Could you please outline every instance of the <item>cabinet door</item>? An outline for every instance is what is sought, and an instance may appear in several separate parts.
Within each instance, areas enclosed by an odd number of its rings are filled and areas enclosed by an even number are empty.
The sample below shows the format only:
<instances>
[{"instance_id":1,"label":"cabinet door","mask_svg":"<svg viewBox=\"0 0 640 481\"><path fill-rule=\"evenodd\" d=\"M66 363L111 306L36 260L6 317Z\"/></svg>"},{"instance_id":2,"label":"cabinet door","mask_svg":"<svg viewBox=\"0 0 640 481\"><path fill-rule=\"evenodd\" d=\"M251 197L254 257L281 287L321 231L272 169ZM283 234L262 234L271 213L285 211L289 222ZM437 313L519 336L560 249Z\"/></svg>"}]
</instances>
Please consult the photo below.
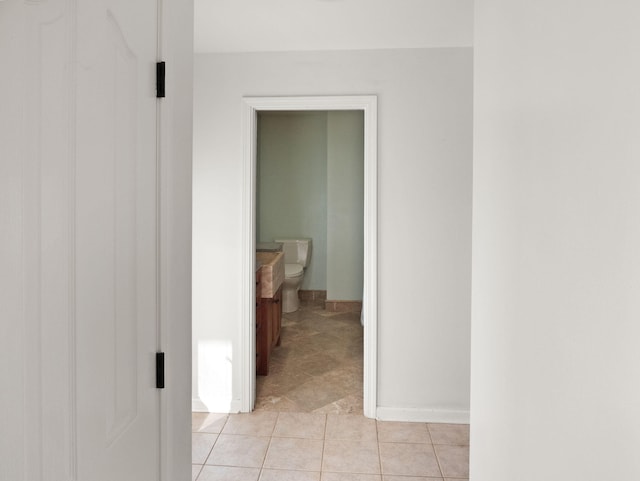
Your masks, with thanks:
<instances>
[{"instance_id":1,"label":"cabinet door","mask_svg":"<svg viewBox=\"0 0 640 481\"><path fill-rule=\"evenodd\" d=\"M261 288L261 281L260 270L258 270L256 274L256 311L255 315L256 323L256 374L260 375L264 375L268 374L268 357L267 332L264 311L265 302L260 298Z\"/></svg>"},{"instance_id":2,"label":"cabinet door","mask_svg":"<svg viewBox=\"0 0 640 481\"><path fill-rule=\"evenodd\" d=\"M281 342L282 302L282 287L280 287L273 298L273 302L271 307L272 335L272 346L279 346Z\"/></svg>"}]
</instances>

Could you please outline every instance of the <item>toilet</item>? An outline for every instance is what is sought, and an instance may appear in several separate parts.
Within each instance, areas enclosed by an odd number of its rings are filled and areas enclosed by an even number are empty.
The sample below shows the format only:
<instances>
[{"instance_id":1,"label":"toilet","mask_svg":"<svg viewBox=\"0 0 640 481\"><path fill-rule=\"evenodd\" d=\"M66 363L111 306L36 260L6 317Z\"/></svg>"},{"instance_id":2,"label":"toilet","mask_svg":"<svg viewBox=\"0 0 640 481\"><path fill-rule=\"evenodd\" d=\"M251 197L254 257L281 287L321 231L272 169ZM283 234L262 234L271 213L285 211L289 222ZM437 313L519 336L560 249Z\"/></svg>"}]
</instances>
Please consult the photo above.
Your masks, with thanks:
<instances>
[{"instance_id":1,"label":"toilet","mask_svg":"<svg viewBox=\"0 0 640 481\"><path fill-rule=\"evenodd\" d=\"M302 239L275 239L273 242L282 243L284 256L285 268L285 277L283 282L282 301L283 313L289 313L298 310L299 306L298 292L304 276L304 270L308 265L311 253L311 238L304 238Z\"/></svg>"}]
</instances>

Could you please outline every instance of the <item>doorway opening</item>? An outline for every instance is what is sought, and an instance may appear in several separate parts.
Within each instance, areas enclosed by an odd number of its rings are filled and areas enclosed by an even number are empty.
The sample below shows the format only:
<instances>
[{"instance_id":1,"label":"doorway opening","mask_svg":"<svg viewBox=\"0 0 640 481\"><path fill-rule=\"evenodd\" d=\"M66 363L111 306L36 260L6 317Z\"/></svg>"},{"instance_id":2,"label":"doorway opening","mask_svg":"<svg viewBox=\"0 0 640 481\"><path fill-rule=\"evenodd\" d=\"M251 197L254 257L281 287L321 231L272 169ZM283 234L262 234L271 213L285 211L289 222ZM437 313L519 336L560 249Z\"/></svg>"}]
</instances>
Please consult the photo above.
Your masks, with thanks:
<instances>
[{"instance_id":1,"label":"doorway opening","mask_svg":"<svg viewBox=\"0 0 640 481\"><path fill-rule=\"evenodd\" d=\"M267 266L260 269L261 281L257 295L257 370L255 410L311 412L363 413L363 330L360 317L363 291L364 119L362 111L258 111L258 126L256 186L256 259ZM278 239L299 239L294 243L278 244ZM283 248L284 256L272 251ZM281 274L288 274L280 285ZM299 258L290 257L300 250ZM304 263L300 273L297 266Z\"/></svg>"},{"instance_id":2,"label":"doorway opening","mask_svg":"<svg viewBox=\"0 0 640 481\"><path fill-rule=\"evenodd\" d=\"M252 411L255 403L256 383L255 342L255 284L256 194L258 113L265 111L362 111L364 120L364 240L363 245L364 259L363 294L364 355L363 360L364 373L363 386L363 414L371 418L376 417L377 367L377 98L373 96L338 96L334 97L248 97L243 99L243 211L242 226L243 230L242 263L242 319L240 336L241 386L241 410L247 412Z\"/></svg>"}]
</instances>

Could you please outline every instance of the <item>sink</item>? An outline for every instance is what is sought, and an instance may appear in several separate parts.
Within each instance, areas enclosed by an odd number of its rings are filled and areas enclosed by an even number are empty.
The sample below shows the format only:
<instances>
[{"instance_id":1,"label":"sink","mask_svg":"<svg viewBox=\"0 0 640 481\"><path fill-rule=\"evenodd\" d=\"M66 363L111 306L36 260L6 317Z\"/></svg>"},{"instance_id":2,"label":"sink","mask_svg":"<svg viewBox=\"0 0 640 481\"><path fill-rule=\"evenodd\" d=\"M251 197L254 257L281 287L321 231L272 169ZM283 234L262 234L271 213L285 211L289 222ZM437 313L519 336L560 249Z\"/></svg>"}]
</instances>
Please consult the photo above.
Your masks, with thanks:
<instances>
[{"instance_id":1,"label":"sink","mask_svg":"<svg viewBox=\"0 0 640 481\"><path fill-rule=\"evenodd\" d=\"M256 243L256 251L261 252L274 252L283 251L283 243L273 242L260 242Z\"/></svg>"},{"instance_id":2,"label":"sink","mask_svg":"<svg viewBox=\"0 0 640 481\"><path fill-rule=\"evenodd\" d=\"M283 252L256 252L256 261L261 263L261 286L262 288L260 297L265 298L273 298L284 280L285 271L284 266L284 256Z\"/></svg>"}]
</instances>

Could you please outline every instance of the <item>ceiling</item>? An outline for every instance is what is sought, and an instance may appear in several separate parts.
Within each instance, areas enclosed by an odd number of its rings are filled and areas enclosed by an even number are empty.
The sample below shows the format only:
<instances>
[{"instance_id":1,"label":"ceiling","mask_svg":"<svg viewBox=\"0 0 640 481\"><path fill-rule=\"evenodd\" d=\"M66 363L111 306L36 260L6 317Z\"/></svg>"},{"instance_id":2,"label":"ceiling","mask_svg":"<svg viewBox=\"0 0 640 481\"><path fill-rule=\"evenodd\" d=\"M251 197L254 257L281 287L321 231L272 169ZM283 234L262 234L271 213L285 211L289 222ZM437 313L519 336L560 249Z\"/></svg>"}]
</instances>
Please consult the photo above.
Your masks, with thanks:
<instances>
[{"instance_id":1,"label":"ceiling","mask_svg":"<svg viewBox=\"0 0 640 481\"><path fill-rule=\"evenodd\" d=\"M396 48L457 47L471 46L473 35L473 0L195 0L195 52L239 52L264 51L385 49Z\"/></svg>"}]
</instances>

